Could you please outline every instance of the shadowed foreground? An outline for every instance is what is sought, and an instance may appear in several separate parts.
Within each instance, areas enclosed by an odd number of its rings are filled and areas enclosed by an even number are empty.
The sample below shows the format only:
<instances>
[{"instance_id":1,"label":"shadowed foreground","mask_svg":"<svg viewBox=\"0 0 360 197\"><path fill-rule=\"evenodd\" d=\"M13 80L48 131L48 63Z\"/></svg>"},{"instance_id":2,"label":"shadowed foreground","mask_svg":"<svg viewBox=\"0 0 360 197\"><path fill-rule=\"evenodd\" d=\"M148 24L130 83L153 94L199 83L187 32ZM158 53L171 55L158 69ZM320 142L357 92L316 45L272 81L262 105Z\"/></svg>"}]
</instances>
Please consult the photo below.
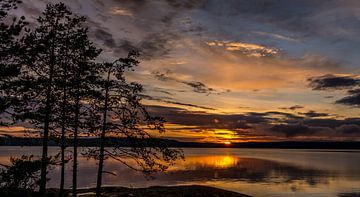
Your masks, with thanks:
<instances>
[{"instance_id":1,"label":"shadowed foreground","mask_svg":"<svg viewBox=\"0 0 360 197\"><path fill-rule=\"evenodd\" d=\"M136 188L114 187L106 187L102 190L104 191L103 195L109 197L127 196L146 197L181 197L185 196L198 197L246 197L247 195L240 194L238 193L220 189L211 187L194 185L195 186L174 186L170 187L166 186L157 186L146 188ZM79 190L79 195L83 194L85 196L94 196L94 193L95 189L86 189L82 190Z\"/></svg>"},{"instance_id":2,"label":"shadowed foreground","mask_svg":"<svg viewBox=\"0 0 360 197\"><path fill-rule=\"evenodd\" d=\"M103 196L106 197L169 197L225 197L250 197L250 196L234 192L216 188L204 186L192 185L194 186L157 186L146 188L137 188L115 187L103 187ZM31 193L24 191L20 191L0 191L0 196L5 197L9 196L13 197L22 196L22 197L27 196L37 196L37 193ZM90 197L95 196L95 188L91 188L89 189L78 189L78 196L86 197ZM50 196L54 197L58 196L58 190L49 189L46 196ZM67 192L68 196L71 196L71 192L69 189Z\"/></svg>"}]
</instances>

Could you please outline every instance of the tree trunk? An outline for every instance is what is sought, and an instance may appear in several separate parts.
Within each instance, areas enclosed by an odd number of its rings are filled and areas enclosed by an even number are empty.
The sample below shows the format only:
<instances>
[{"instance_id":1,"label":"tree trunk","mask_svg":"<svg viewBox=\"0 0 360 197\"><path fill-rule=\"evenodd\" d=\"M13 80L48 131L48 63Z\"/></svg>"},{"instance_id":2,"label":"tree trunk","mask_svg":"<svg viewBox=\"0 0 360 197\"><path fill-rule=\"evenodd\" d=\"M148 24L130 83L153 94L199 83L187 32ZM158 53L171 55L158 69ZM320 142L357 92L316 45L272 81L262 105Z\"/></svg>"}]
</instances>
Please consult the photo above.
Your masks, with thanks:
<instances>
[{"instance_id":1,"label":"tree trunk","mask_svg":"<svg viewBox=\"0 0 360 197\"><path fill-rule=\"evenodd\" d=\"M78 136L79 118L79 108L80 102L79 95L77 95L75 106L75 115L74 130L73 149L73 184L72 188L73 196L75 197L77 192L77 156L78 140Z\"/></svg>"},{"instance_id":2,"label":"tree trunk","mask_svg":"<svg viewBox=\"0 0 360 197\"><path fill-rule=\"evenodd\" d=\"M100 197L101 195L102 176L103 172L104 154L105 138L107 127L106 128L107 120L108 102L109 96L108 94L109 90L109 85L110 75L111 67L108 73L107 79L105 87L105 99L104 104L103 121L101 137L100 151L99 156L99 164L97 177L96 196L96 197Z\"/></svg>"},{"instance_id":3,"label":"tree trunk","mask_svg":"<svg viewBox=\"0 0 360 197\"><path fill-rule=\"evenodd\" d=\"M48 143L49 129L51 118L50 118L52 110L52 106L51 108L52 103L51 99L53 78L54 73L55 59L55 48L56 36L56 32L58 21L57 19L55 25L55 30L50 57L49 74L48 84L47 85L45 110L44 129L42 148L41 170L40 181L40 185L39 192L41 196L45 196L46 192L46 184L47 180L46 175L47 175L48 155Z\"/></svg>"},{"instance_id":4,"label":"tree trunk","mask_svg":"<svg viewBox=\"0 0 360 197\"><path fill-rule=\"evenodd\" d=\"M64 132L66 131L62 131L61 142L61 172L60 187L59 196L62 197L64 196L64 186L65 170L65 139Z\"/></svg>"},{"instance_id":5,"label":"tree trunk","mask_svg":"<svg viewBox=\"0 0 360 197\"><path fill-rule=\"evenodd\" d=\"M63 82L63 99L61 109L62 107L62 113L61 117L62 121L61 126L61 176L60 183L59 196L62 197L64 196L64 189L65 169L65 150L66 148L65 143L66 121L67 93L67 65L65 62L63 65L63 76L62 74ZM65 54L65 58L69 57L68 56L68 51L66 50ZM70 43L66 42L66 46L68 46L68 44ZM68 40L69 39L65 40L68 41Z\"/></svg>"},{"instance_id":6,"label":"tree trunk","mask_svg":"<svg viewBox=\"0 0 360 197\"><path fill-rule=\"evenodd\" d=\"M62 113L61 138L61 172L60 187L59 196L62 197L63 197L64 193L64 187L65 169L65 130L66 108L66 84L64 84L63 94Z\"/></svg>"},{"instance_id":7,"label":"tree trunk","mask_svg":"<svg viewBox=\"0 0 360 197\"><path fill-rule=\"evenodd\" d=\"M51 106L51 96L52 86L53 70L53 66L50 66L50 71L49 84L47 88L46 108L44 124L44 130L42 148L41 170L40 186L40 190L39 191L41 196L45 196L46 184L47 180L46 179L47 170L48 156L47 157L48 150L48 146L49 126L50 122Z\"/></svg>"}]
</instances>

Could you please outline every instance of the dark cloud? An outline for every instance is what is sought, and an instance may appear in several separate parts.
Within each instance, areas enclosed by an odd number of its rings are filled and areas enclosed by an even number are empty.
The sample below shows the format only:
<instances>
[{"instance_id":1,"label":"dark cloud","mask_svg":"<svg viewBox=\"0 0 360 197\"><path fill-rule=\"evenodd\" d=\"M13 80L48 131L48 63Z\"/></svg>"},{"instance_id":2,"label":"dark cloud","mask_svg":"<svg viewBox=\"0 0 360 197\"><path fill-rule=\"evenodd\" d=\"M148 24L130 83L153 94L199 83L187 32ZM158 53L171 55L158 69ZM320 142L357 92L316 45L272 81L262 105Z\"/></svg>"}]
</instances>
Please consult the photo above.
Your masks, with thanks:
<instances>
[{"instance_id":1,"label":"dark cloud","mask_svg":"<svg viewBox=\"0 0 360 197\"><path fill-rule=\"evenodd\" d=\"M304 119L302 122L310 127L320 127L325 129L329 131L336 131L336 130L341 128L345 125L355 125L360 126L360 119L358 118L348 118L344 119L326 118L311 118L307 119ZM327 134L330 135L331 135L331 133ZM348 126L345 127L348 128ZM347 133L342 133L345 134Z\"/></svg>"},{"instance_id":2,"label":"dark cloud","mask_svg":"<svg viewBox=\"0 0 360 197\"><path fill-rule=\"evenodd\" d=\"M314 128L308 126L301 123L297 123L299 124L280 124L276 125L271 128L272 131L281 133L285 134L286 137L302 136L306 135L310 135L315 134L315 133L317 130L318 129Z\"/></svg>"},{"instance_id":3,"label":"dark cloud","mask_svg":"<svg viewBox=\"0 0 360 197\"><path fill-rule=\"evenodd\" d=\"M140 52L142 58L147 60L157 58L164 58L168 56L170 54L172 45L171 44L172 41L176 39L177 35L172 33L167 32L169 33L153 33L149 34L143 38L140 42L136 42L126 39L121 39L118 43L115 49L115 53L125 54L129 51L132 50L136 50Z\"/></svg>"},{"instance_id":4,"label":"dark cloud","mask_svg":"<svg viewBox=\"0 0 360 197\"><path fill-rule=\"evenodd\" d=\"M357 89L353 90L349 90L348 93L349 95L343 98L336 101L336 103L341 104L347 105L351 106L360 107L360 89Z\"/></svg>"},{"instance_id":5,"label":"dark cloud","mask_svg":"<svg viewBox=\"0 0 360 197\"><path fill-rule=\"evenodd\" d=\"M143 98L147 100L159 101L160 102L165 103L178 105L183 106L192 107L201 109L206 110L216 110L215 108L207 107L193 104L180 102L172 100L172 98L168 97L159 97L147 95L145 95L143 93L142 98Z\"/></svg>"},{"instance_id":6,"label":"dark cloud","mask_svg":"<svg viewBox=\"0 0 360 197\"><path fill-rule=\"evenodd\" d=\"M359 107L360 105L360 89L352 89L350 88L357 88L360 84L360 79L354 76L341 76L329 75L325 75L323 76L310 78L309 80L310 82L310 86L315 90L320 90L337 89L341 90L342 89L351 89L351 90L346 91L348 95L336 101L335 103L340 104L351 106ZM327 98L331 98L333 97L329 97Z\"/></svg>"},{"instance_id":7,"label":"dark cloud","mask_svg":"<svg viewBox=\"0 0 360 197\"><path fill-rule=\"evenodd\" d=\"M323 76L309 78L308 80L310 83L310 87L311 87L315 90L338 89L349 88L360 85L360 80L357 78L349 76L340 76L332 75L328 74Z\"/></svg>"},{"instance_id":8,"label":"dark cloud","mask_svg":"<svg viewBox=\"0 0 360 197\"><path fill-rule=\"evenodd\" d=\"M277 26L291 30L296 31L306 31L311 30L312 25L310 21L307 20L309 15L310 15L318 10L321 4L325 4L325 1L313 1L309 0L299 1L277 0L276 1L258 0L254 1L242 0L230 0L226 2L226 4L221 1L217 0L211 0L206 5L204 9L211 13L215 15L220 16L234 17L239 16L243 18L250 18L253 20L264 23L270 23Z\"/></svg>"},{"instance_id":9,"label":"dark cloud","mask_svg":"<svg viewBox=\"0 0 360 197\"><path fill-rule=\"evenodd\" d=\"M160 80L161 81L168 81L170 80L177 81L176 79L169 76L170 73L171 75L172 71L168 70L164 71L166 72L162 72L156 71L152 72L152 73L156 79Z\"/></svg>"},{"instance_id":10,"label":"dark cloud","mask_svg":"<svg viewBox=\"0 0 360 197\"><path fill-rule=\"evenodd\" d=\"M140 50L145 56L149 58L153 58L157 57L158 58L167 56L170 53L171 43L177 36L176 35L169 32L165 33L156 33L150 34L143 39L138 45L138 46Z\"/></svg>"},{"instance_id":11,"label":"dark cloud","mask_svg":"<svg viewBox=\"0 0 360 197\"><path fill-rule=\"evenodd\" d=\"M294 110L301 109L305 107L299 105L295 105L290 107L287 109Z\"/></svg>"},{"instance_id":12,"label":"dark cloud","mask_svg":"<svg viewBox=\"0 0 360 197\"><path fill-rule=\"evenodd\" d=\"M198 81L187 81L181 80L171 76L173 74L172 71L168 70L164 71L166 72L160 72L158 71L152 72L155 78L161 81L173 81L184 84L190 87L191 87L193 92L207 94L207 95L214 94L220 94L232 91L230 90L220 91L213 88L209 87L203 83Z\"/></svg>"},{"instance_id":13,"label":"dark cloud","mask_svg":"<svg viewBox=\"0 0 360 197\"><path fill-rule=\"evenodd\" d=\"M210 88L206 86L206 85L201 82L181 82L193 88L193 91L197 93L203 93L210 94L215 91L213 88Z\"/></svg>"},{"instance_id":14,"label":"dark cloud","mask_svg":"<svg viewBox=\"0 0 360 197\"><path fill-rule=\"evenodd\" d=\"M277 111L270 111L261 113L256 113L252 112L248 114L256 115L264 117L269 117L269 119L274 120L280 120L284 121L286 120L291 121L295 121L302 120L303 118L303 117L290 113L283 112Z\"/></svg>"},{"instance_id":15,"label":"dark cloud","mask_svg":"<svg viewBox=\"0 0 360 197\"><path fill-rule=\"evenodd\" d=\"M94 32L94 37L99 40L103 42L104 45L110 48L115 48L116 46L116 41L114 39L112 34L102 29L96 29Z\"/></svg>"},{"instance_id":16,"label":"dark cloud","mask_svg":"<svg viewBox=\"0 0 360 197\"><path fill-rule=\"evenodd\" d=\"M165 94L171 96L176 95L174 93L170 92L172 90L160 88L153 88L152 90L153 92L157 92Z\"/></svg>"},{"instance_id":17,"label":"dark cloud","mask_svg":"<svg viewBox=\"0 0 360 197\"><path fill-rule=\"evenodd\" d=\"M158 116L164 116L167 121L171 123L178 124L185 126L196 126L195 130L204 129L230 129L234 130L241 129L248 129L252 128L251 124L258 123L263 123L267 122L266 118L255 115L239 114L230 115L214 114L202 112L194 112L178 108L171 107L169 108L161 106L148 106L151 112Z\"/></svg>"},{"instance_id":18,"label":"dark cloud","mask_svg":"<svg viewBox=\"0 0 360 197\"><path fill-rule=\"evenodd\" d=\"M142 58L147 60L157 58L165 58L169 56L172 50L174 45L173 43L179 40L181 36L181 31L179 31L178 23L184 12L200 6L206 1L202 0L162 0L158 1L140 0L120 0L115 3L123 9L128 11L133 14L131 23L127 24L136 27L139 32L145 33L136 39L128 37L124 37L118 40L118 46L114 49L116 53L125 54L130 50L138 50L142 54ZM196 27L192 24L186 28L193 30Z\"/></svg>"},{"instance_id":19,"label":"dark cloud","mask_svg":"<svg viewBox=\"0 0 360 197\"><path fill-rule=\"evenodd\" d=\"M340 137L352 137L358 135L360 131L360 119L356 118L340 119L331 118L301 117L294 114L273 111L261 113L254 112L239 114L217 114L195 111L189 111L181 108L158 106L148 106L150 112L157 116L162 116L170 123L178 124L184 126L188 131L199 132L206 130L224 129L232 131L237 135L242 136L256 136L265 137L272 136L273 140L283 136L287 138L300 137L321 137L325 139Z\"/></svg>"},{"instance_id":20,"label":"dark cloud","mask_svg":"<svg viewBox=\"0 0 360 197\"><path fill-rule=\"evenodd\" d=\"M359 135L360 133L360 126L355 124L345 124L335 128L335 130L341 134L355 134Z\"/></svg>"},{"instance_id":21,"label":"dark cloud","mask_svg":"<svg viewBox=\"0 0 360 197\"><path fill-rule=\"evenodd\" d=\"M315 110L310 110L310 111L302 113L298 113L304 115L307 117L323 117L330 116L330 114L326 113L322 113L314 111Z\"/></svg>"},{"instance_id":22,"label":"dark cloud","mask_svg":"<svg viewBox=\"0 0 360 197\"><path fill-rule=\"evenodd\" d=\"M298 122L302 118L295 115L281 112L275 112L275 111L260 113L250 112L252 113L236 114L216 114L201 112L195 112L189 111L179 108L169 108L158 106L149 106L151 110L155 115L159 116L163 116L168 122L185 126L197 126L194 128L197 132L199 130L218 129L224 129L231 130L240 134L244 134L243 130L250 130L254 129L256 125L261 125L265 127L269 127L271 125L275 122L288 122L285 124L290 124L290 122ZM249 134L253 135L257 135L256 131L255 131ZM291 119L292 121L288 120Z\"/></svg>"},{"instance_id":23,"label":"dark cloud","mask_svg":"<svg viewBox=\"0 0 360 197\"><path fill-rule=\"evenodd\" d=\"M204 0L166 0L170 6L171 6L176 9L193 9L193 8L201 6L204 2L207 2Z\"/></svg>"},{"instance_id":24,"label":"dark cloud","mask_svg":"<svg viewBox=\"0 0 360 197\"><path fill-rule=\"evenodd\" d=\"M139 48L132 43L132 42L128 40L123 39L121 40L120 40L115 51L117 53L125 54L126 53L129 51L139 51Z\"/></svg>"},{"instance_id":25,"label":"dark cloud","mask_svg":"<svg viewBox=\"0 0 360 197\"><path fill-rule=\"evenodd\" d=\"M192 104L180 102L175 101L163 100L163 102L171 104L174 104L184 106L192 107L208 110L217 110L214 108L201 106L199 105Z\"/></svg>"}]
</instances>

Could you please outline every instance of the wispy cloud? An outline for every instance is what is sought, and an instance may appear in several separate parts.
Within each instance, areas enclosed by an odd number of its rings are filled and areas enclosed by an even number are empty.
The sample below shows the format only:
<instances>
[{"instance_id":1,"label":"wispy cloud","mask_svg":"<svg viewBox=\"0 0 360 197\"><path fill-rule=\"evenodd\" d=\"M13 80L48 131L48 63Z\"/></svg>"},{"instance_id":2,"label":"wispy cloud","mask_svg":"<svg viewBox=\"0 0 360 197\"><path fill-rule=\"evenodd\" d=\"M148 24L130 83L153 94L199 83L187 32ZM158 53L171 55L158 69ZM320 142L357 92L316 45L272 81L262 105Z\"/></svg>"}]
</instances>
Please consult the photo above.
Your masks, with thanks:
<instances>
[{"instance_id":1,"label":"wispy cloud","mask_svg":"<svg viewBox=\"0 0 360 197\"><path fill-rule=\"evenodd\" d=\"M228 51L235 51L240 52L250 57L260 57L273 56L277 54L279 50L272 48L256 44L241 42L221 41L209 41L211 42L206 42L207 45L214 47L219 47L223 48Z\"/></svg>"},{"instance_id":2,"label":"wispy cloud","mask_svg":"<svg viewBox=\"0 0 360 197\"><path fill-rule=\"evenodd\" d=\"M179 83L184 84L192 88L192 91L196 93L202 93L207 95L214 94L221 94L226 92L230 92L230 90L228 90L220 91L213 88L209 87L203 83L198 81L188 81L181 79L178 78L172 75L174 75L171 70L167 70L164 72L156 71L152 72L155 78L161 81L173 81Z\"/></svg>"},{"instance_id":3,"label":"wispy cloud","mask_svg":"<svg viewBox=\"0 0 360 197\"><path fill-rule=\"evenodd\" d=\"M112 9L110 13L117 15L126 16L128 16L133 17L134 15L132 11L128 9L120 7L116 7L112 8Z\"/></svg>"},{"instance_id":4,"label":"wispy cloud","mask_svg":"<svg viewBox=\"0 0 360 197\"><path fill-rule=\"evenodd\" d=\"M278 39L294 42L299 42L300 40L298 39L283 35L275 33L264 32L260 31L254 31L254 33L259 35L266 36Z\"/></svg>"}]
</instances>

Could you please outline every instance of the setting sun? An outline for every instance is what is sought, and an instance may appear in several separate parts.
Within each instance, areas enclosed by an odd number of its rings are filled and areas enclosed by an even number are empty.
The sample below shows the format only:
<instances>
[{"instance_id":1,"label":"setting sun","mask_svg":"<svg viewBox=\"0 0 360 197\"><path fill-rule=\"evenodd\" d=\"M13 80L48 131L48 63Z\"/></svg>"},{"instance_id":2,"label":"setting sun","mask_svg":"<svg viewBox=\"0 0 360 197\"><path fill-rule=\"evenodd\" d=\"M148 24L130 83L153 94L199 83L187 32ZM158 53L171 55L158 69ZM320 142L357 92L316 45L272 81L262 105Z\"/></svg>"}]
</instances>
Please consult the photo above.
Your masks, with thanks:
<instances>
[{"instance_id":1,"label":"setting sun","mask_svg":"<svg viewBox=\"0 0 360 197\"><path fill-rule=\"evenodd\" d=\"M224 144L227 145L231 145L231 142L229 141L225 141Z\"/></svg>"}]
</instances>

